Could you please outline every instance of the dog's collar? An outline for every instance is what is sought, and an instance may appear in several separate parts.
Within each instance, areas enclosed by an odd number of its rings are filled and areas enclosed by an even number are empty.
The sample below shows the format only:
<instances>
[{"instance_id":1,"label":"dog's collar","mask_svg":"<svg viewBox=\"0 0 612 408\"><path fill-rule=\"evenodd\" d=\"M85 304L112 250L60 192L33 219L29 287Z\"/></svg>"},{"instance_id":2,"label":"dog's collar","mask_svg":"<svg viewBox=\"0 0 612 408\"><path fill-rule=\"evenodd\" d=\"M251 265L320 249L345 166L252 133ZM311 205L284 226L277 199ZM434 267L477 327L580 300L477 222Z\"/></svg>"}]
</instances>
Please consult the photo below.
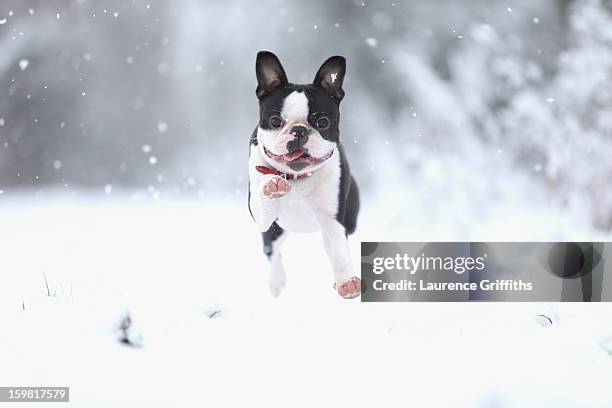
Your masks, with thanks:
<instances>
[{"instance_id":1,"label":"dog's collar","mask_svg":"<svg viewBox=\"0 0 612 408\"><path fill-rule=\"evenodd\" d=\"M274 167L269 167L260 165L255 167L256 170L262 174L271 174L280 176L288 180L296 179L299 180L311 176L313 173L309 172L296 175L282 172Z\"/></svg>"}]
</instances>

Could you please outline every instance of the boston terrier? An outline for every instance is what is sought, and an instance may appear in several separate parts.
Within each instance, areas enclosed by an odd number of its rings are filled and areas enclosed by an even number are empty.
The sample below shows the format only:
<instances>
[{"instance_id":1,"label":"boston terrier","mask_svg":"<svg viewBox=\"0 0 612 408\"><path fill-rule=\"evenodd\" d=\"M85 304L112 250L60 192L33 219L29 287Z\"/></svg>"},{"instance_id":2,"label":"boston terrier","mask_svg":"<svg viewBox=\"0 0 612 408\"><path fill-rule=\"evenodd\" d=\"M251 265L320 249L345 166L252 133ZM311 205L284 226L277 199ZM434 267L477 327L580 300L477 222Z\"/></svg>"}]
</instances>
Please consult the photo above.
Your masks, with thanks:
<instances>
[{"instance_id":1,"label":"boston terrier","mask_svg":"<svg viewBox=\"0 0 612 408\"><path fill-rule=\"evenodd\" d=\"M285 286L286 276L281 260L281 245L288 232L310 232L321 230L324 246L334 271L334 287L340 296L350 299L359 296L362 288L360 279L354 275L349 250L347 236L355 231L359 205L359 195L357 185L349 170L349 166L339 139L339 105L344 96L343 84L346 68L345 58L336 55L326 60L316 74L312 84L290 84L278 58L272 52L260 51L256 57L257 95L260 108L259 122L250 139L249 176L249 210L263 236L263 247L271 265L270 288L274 296L278 296Z\"/></svg>"}]
</instances>

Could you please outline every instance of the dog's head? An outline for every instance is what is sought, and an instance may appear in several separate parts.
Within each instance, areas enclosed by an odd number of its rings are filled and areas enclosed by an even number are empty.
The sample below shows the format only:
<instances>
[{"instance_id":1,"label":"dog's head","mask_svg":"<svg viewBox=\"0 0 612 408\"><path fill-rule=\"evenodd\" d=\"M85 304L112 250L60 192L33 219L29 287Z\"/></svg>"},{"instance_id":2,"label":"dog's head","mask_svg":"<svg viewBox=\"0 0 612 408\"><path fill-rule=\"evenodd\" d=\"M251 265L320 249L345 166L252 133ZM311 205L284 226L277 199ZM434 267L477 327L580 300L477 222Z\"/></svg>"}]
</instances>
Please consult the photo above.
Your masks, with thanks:
<instances>
[{"instance_id":1,"label":"dog's head","mask_svg":"<svg viewBox=\"0 0 612 408\"><path fill-rule=\"evenodd\" d=\"M338 56L334 56L325 61L316 74L312 84L300 85L289 83L281 63L273 53L263 51L258 53L256 63L256 72L258 83L256 92L260 105L260 119L258 127L258 142L267 161L275 167L286 172L312 171L326 161L333 153L339 138L339 105L344 95L342 85L346 69L345 58Z\"/></svg>"}]
</instances>

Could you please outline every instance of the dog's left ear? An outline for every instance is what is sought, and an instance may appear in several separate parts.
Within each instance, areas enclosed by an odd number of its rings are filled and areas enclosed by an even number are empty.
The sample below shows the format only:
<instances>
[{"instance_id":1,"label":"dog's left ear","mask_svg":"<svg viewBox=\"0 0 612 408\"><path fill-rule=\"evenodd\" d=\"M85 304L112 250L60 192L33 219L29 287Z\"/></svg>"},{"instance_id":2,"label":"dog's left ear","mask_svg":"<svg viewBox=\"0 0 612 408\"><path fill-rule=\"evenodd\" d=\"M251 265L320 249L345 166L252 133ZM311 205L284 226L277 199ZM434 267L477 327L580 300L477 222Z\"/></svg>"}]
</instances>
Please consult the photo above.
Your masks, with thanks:
<instances>
[{"instance_id":1,"label":"dog's left ear","mask_svg":"<svg viewBox=\"0 0 612 408\"><path fill-rule=\"evenodd\" d=\"M339 101L343 99L345 93L342 88L342 86L346 70L346 61L344 57L340 56L332 56L324 62L316 74L313 84L323 89L328 94Z\"/></svg>"}]
</instances>

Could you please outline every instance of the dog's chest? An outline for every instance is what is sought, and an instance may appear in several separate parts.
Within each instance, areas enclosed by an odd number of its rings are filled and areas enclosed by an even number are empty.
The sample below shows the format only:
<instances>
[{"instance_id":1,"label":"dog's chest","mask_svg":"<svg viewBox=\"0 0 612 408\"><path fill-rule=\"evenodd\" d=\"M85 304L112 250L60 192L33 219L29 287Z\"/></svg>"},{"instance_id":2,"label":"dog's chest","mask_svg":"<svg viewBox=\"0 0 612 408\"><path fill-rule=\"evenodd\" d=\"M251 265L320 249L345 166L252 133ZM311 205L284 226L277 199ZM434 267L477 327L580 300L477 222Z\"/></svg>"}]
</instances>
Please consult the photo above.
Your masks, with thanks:
<instances>
[{"instance_id":1,"label":"dog's chest","mask_svg":"<svg viewBox=\"0 0 612 408\"><path fill-rule=\"evenodd\" d=\"M318 223L315 215L315 211L311 205L299 197L293 190L291 194L283 199L279 206L279 214L277 223L284 229L291 232L313 232L318 230Z\"/></svg>"},{"instance_id":2,"label":"dog's chest","mask_svg":"<svg viewBox=\"0 0 612 408\"><path fill-rule=\"evenodd\" d=\"M277 221L280 226L290 232L313 232L319 230L319 223L317 219L317 214L335 217L338 210L338 205L340 174L338 155L334 154L329 163L317 171L310 177L292 182L292 190L287 196L281 199L279 206L279 216Z\"/></svg>"}]
</instances>

